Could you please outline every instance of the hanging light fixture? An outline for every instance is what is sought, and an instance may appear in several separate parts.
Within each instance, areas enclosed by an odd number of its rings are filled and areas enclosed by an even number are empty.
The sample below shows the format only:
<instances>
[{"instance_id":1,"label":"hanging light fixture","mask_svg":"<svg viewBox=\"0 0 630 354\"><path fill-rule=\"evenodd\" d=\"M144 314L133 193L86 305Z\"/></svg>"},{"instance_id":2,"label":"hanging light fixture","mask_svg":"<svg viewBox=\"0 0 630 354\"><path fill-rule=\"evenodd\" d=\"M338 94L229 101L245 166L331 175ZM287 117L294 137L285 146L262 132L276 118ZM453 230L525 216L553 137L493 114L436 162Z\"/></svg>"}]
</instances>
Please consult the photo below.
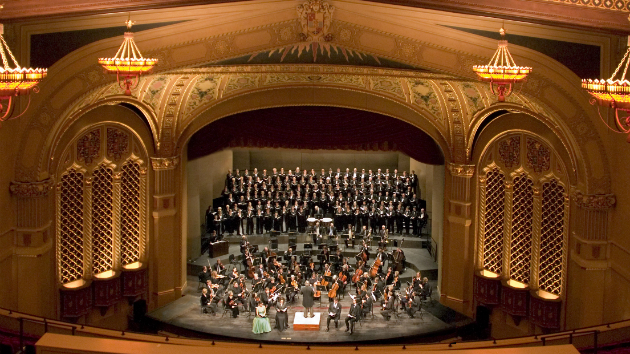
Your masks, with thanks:
<instances>
[{"instance_id":1,"label":"hanging light fixture","mask_svg":"<svg viewBox=\"0 0 630 354\"><path fill-rule=\"evenodd\" d=\"M623 58L614 72L609 79L582 79L582 86L591 96L590 104L614 108L615 114L615 127L611 127L600 115L600 118L609 129L618 133L628 134L627 140L630 144L630 116L620 117L618 112L623 111L630 114L630 82L626 79L626 75L630 61L630 35L627 40L629 46ZM620 73L618 80L614 78ZM619 72L623 66L623 73Z\"/></svg>"},{"instance_id":2,"label":"hanging light fixture","mask_svg":"<svg viewBox=\"0 0 630 354\"><path fill-rule=\"evenodd\" d=\"M516 65L508 49L508 43L505 37L505 30L502 26L500 30L501 38L498 43L498 48L488 65L477 65L473 66L473 71L479 76L482 81L490 83L491 92L498 96L498 102L504 102L506 97L512 93L513 85L519 82L523 82L527 76L532 71L532 67L521 67Z\"/></svg>"},{"instance_id":3,"label":"hanging light fixture","mask_svg":"<svg viewBox=\"0 0 630 354\"><path fill-rule=\"evenodd\" d=\"M129 19L125 22L128 30L124 34L124 40L116 55L112 58L99 58L98 63L103 66L107 73L116 74L118 83L125 93L125 95L131 95L131 90L137 86L140 75L147 73L157 64L158 59L143 58L133 39L133 35L131 28L134 22Z\"/></svg>"},{"instance_id":4,"label":"hanging light fixture","mask_svg":"<svg viewBox=\"0 0 630 354\"><path fill-rule=\"evenodd\" d=\"M3 35L4 31L4 27L0 23L0 53L3 65L0 69L0 122L20 117L25 113L30 104L30 92L39 92L37 85L47 74L47 69L34 68L24 68L20 67L5 40ZM27 107L19 114L12 116L16 96L28 95L29 99ZM13 67L11 67L10 60L12 63Z\"/></svg>"}]
</instances>

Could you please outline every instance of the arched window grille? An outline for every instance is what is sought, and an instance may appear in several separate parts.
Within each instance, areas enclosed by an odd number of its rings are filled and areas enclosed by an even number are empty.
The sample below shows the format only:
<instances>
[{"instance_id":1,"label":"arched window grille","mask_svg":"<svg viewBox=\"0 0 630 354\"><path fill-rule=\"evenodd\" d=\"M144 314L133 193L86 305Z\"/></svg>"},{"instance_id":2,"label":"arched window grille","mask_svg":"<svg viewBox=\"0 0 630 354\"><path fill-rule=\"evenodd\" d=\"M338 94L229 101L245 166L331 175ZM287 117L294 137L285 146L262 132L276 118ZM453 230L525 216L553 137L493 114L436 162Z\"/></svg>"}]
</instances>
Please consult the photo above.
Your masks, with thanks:
<instances>
[{"instance_id":1,"label":"arched window grille","mask_svg":"<svg viewBox=\"0 0 630 354\"><path fill-rule=\"evenodd\" d=\"M63 163L58 167L61 172L57 189L56 209L57 215L57 254L58 280L62 285L71 287L94 276L106 277L123 267L145 260L147 205L146 180L146 155L140 141L130 132L123 127L102 125L82 133L63 153Z\"/></svg>"}]
</instances>

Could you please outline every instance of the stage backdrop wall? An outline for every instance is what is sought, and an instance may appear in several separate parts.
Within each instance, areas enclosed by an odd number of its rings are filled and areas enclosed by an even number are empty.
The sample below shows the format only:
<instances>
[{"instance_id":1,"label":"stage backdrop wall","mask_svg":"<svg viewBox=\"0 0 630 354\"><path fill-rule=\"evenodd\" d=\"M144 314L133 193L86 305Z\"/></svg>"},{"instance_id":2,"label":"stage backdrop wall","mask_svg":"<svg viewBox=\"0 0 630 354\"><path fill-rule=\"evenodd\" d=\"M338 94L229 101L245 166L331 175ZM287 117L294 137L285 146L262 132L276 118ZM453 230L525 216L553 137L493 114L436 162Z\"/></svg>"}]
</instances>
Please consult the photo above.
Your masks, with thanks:
<instances>
[{"instance_id":1,"label":"stage backdrop wall","mask_svg":"<svg viewBox=\"0 0 630 354\"><path fill-rule=\"evenodd\" d=\"M199 256L201 246L200 242L201 232L201 226L205 221L205 211L212 203L213 197L220 195L223 188L227 171L232 168L233 162L233 155L231 150L223 150L188 162L185 170L187 175L184 180L187 185L187 219L186 217L187 245L188 257L195 257Z\"/></svg>"},{"instance_id":2,"label":"stage backdrop wall","mask_svg":"<svg viewBox=\"0 0 630 354\"><path fill-rule=\"evenodd\" d=\"M370 168L375 171L380 168L384 171L388 168L392 172L399 167L399 160L409 161L409 157L401 153L395 152L343 151L324 151L281 149L233 149L234 157L234 169L238 168L242 170L257 168L260 173L266 168L270 175L273 168L284 168L286 173L290 169L294 172L296 167L309 170L314 168L318 175L323 167L327 172L330 167L335 171L339 167L343 172L347 167L351 170L356 167L360 172L364 167L367 172Z\"/></svg>"}]
</instances>

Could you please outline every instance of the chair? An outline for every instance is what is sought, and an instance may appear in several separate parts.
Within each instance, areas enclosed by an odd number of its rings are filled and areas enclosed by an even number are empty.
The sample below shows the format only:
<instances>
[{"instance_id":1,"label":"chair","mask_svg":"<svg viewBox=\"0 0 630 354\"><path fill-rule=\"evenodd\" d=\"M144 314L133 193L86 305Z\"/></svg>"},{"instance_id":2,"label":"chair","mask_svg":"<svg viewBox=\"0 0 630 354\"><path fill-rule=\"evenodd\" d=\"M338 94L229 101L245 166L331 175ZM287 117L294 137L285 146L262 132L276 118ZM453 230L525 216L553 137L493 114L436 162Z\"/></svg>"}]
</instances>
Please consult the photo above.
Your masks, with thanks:
<instances>
[{"instance_id":1,"label":"chair","mask_svg":"<svg viewBox=\"0 0 630 354\"><path fill-rule=\"evenodd\" d=\"M430 303L433 307L433 302L432 293L433 287L429 288L429 293L428 291L427 297L421 300L421 303Z\"/></svg>"},{"instance_id":2,"label":"chair","mask_svg":"<svg viewBox=\"0 0 630 354\"><path fill-rule=\"evenodd\" d=\"M234 254L230 254L228 258L229 262L229 264L233 265L235 269L238 265L239 267L239 272L241 269L241 263L237 261L235 256Z\"/></svg>"}]
</instances>

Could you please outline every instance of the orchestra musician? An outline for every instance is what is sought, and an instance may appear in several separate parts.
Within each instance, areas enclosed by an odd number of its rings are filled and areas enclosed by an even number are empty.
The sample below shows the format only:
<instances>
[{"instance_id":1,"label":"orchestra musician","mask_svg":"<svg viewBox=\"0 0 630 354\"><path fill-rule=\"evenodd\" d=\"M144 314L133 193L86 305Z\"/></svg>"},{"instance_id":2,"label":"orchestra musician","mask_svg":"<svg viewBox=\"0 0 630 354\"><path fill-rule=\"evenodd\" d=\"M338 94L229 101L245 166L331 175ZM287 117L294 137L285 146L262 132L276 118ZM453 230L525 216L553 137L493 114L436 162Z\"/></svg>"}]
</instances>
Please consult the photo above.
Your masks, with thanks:
<instances>
[{"instance_id":1,"label":"orchestra musician","mask_svg":"<svg viewBox=\"0 0 630 354\"><path fill-rule=\"evenodd\" d=\"M330 325L330 321L333 320L335 324L335 328L338 328L338 323L341 316L341 306L338 301L339 300L336 296L330 304L329 303L327 322L327 326L326 330L328 333Z\"/></svg>"},{"instance_id":2,"label":"orchestra musician","mask_svg":"<svg viewBox=\"0 0 630 354\"><path fill-rule=\"evenodd\" d=\"M409 314L410 318L414 318L415 313L420 311L421 309L421 300L420 298L415 291L412 291L407 309L407 313Z\"/></svg>"},{"instance_id":3,"label":"orchestra musician","mask_svg":"<svg viewBox=\"0 0 630 354\"><path fill-rule=\"evenodd\" d=\"M226 305L227 308L231 309L233 318L237 318L239 314L238 303L236 298L232 292L233 291L228 291L228 296L225 301Z\"/></svg>"},{"instance_id":4,"label":"orchestra musician","mask_svg":"<svg viewBox=\"0 0 630 354\"><path fill-rule=\"evenodd\" d=\"M389 289L387 290L385 294L383 300L383 309L381 312L381 314L386 321L390 321L391 315L394 310L394 300L393 295L389 295Z\"/></svg>"},{"instance_id":5,"label":"orchestra musician","mask_svg":"<svg viewBox=\"0 0 630 354\"><path fill-rule=\"evenodd\" d=\"M348 315L345 320L346 328L346 332L350 331L350 334L353 334L354 330L354 325L357 320L358 322L358 319L361 314L361 309L360 307L357 303L357 297L353 297L352 300L352 304L349 311Z\"/></svg>"},{"instance_id":6,"label":"orchestra musician","mask_svg":"<svg viewBox=\"0 0 630 354\"><path fill-rule=\"evenodd\" d=\"M224 273L226 269L222 262L218 257L217 260L214 266L213 267L213 271L217 272L217 274L224 274Z\"/></svg>"},{"instance_id":7,"label":"orchestra musician","mask_svg":"<svg viewBox=\"0 0 630 354\"><path fill-rule=\"evenodd\" d=\"M210 309L210 313L214 316L216 315L216 310L217 308L216 303L212 302L215 295L213 293L209 292L207 288L203 288L202 290L202 294L200 298L201 308L202 306L203 312L203 313L207 313L208 309Z\"/></svg>"}]
</instances>

